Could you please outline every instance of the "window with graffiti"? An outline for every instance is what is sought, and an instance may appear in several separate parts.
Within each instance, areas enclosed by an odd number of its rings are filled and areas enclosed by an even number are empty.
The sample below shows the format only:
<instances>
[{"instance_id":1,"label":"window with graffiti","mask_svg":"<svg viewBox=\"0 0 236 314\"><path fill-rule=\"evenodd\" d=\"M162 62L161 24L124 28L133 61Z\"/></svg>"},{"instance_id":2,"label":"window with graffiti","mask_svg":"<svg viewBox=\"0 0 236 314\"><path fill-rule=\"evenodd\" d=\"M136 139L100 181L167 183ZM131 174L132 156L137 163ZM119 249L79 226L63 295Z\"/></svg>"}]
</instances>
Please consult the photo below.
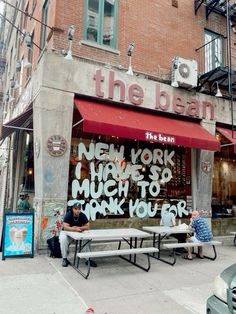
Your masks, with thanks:
<instances>
[{"instance_id":1,"label":"window with graffiti","mask_svg":"<svg viewBox=\"0 0 236 314\"><path fill-rule=\"evenodd\" d=\"M161 210L172 210L178 217L188 216L191 205L191 150L186 148L167 145L160 145L149 143L132 141L126 140L121 143L114 140L113 142L106 142L101 138L97 141L85 139L72 140L68 195L68 206L72 206L75 202L79 202L83 211L87 216L91 220L106 218L121 218L136 217L143 218L160 217Z\"/></svg>"}]
</instances>

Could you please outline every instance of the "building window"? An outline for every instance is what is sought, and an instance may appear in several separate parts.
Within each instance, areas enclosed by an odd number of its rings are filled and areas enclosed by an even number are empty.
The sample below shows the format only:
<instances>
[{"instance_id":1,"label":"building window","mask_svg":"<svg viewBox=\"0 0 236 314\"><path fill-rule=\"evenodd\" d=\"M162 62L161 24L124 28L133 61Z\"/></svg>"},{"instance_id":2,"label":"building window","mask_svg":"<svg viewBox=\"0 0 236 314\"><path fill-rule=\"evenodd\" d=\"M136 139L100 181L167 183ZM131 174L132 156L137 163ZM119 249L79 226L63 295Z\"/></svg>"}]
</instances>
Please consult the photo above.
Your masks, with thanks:
<instances>
[{"instance_id":1,"label":"building window","mask_svg":"<svg viewBox=\"0 0 236 314\"><path fill-rule=\"evenodd\" d=\"M32 7L31 16L33 14L37 4L37 0L33 0L32 3Z\"/></svg>"},{"instance_id":2,"label":"building window","mask_svg":"<svg viewBox=\"0 0 236 314\"><path fill-rule=\"evenodd\" d=\"M85 0L85 8L84 35L84 39L95 42L100 45L104 45L109 46L112 48L116 48L116 32L117 10L117 0Z\"/></svg>"},{"instance_id":3,"label":"building window","mask_svg":"<svg viewBox=\"0 0 236 314\"><path fill-rule=\"evenodd\" d=\"M46 42L47 28L46 26L48 21L48 0L45 0L42 10L42 17L41 19L42 23L46 24L46 25L41 24L41 28L40 43L40 47L42 50L45 46Z\"/></svg>"},{"instance_id":4,"label":"building window","mask_svg":"<svg viewBox=\"0 0 236 314\"><path fill-rule=\"evenodd\" d=\"M223 62L223 37L220 35L209 31L205 31L205 72L208 72L220 66L222 66Z\"/></svg>"},{"instance_id":5,"label":"building window","mask_svg":"<svg viewBox=\"0 0 236 314\"><path fill-rule=\"evenodd\" d=\"M32 66L27 67L27 79L31 74L32 70L33 58L33 45L34 35L34 31L31 35L32 43L31 42L31 47L28 47L28 57L27 55L28 61L31 65Z\"/></svg>"},{"instance_id":6,"label":"building window","mask_svg":"<svg viewBox=\"0 0 236 314\"><path fill-rule=\"evenodd\" d=\"M23 26L24 27L22 28L26 30L27 29L28 19L28 15L26 14L24 14ZM26 11L28 14L29 10L29 5L28 3L25 9L25 13Z\"/></svg>"},{"instance_id":7,"label":"building window","mask_svg":"<svg viewBox=\"0 0 236 314\"><path fill-rule=\"evenodd\" d=\"M34 192L34 166L33 145L33 133L26 133L25 131L23 138L24 139L23 144L23 148L22 153L23 151L22 160L21 174L20 185L20 192Z\"/></svg>"}]
</instances>

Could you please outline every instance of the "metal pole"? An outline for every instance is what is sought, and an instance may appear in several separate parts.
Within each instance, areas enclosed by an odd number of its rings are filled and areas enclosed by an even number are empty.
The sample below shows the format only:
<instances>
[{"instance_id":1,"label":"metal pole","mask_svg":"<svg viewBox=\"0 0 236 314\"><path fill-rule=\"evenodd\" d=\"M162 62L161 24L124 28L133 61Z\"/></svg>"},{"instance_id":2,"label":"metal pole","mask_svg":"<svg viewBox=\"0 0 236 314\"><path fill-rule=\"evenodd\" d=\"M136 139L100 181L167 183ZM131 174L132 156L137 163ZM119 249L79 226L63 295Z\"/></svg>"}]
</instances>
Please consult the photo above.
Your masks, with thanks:
<instances>
[{"instance_id":1,"label":"metal pole","mask_svg":"<svg viewBox=\"0 0 236 314\"><path fill-rule=\"evenodd\" d=\"M230 5L229 0L227 0L226 7L227 25L226 29L227 31L227 52L228 70L228 89L230 105L231 115L231 124L232 138L234 138L234 124L233 105L232 86L231 67L231 44L230 19Z\"/></svg>"}]
</instances>

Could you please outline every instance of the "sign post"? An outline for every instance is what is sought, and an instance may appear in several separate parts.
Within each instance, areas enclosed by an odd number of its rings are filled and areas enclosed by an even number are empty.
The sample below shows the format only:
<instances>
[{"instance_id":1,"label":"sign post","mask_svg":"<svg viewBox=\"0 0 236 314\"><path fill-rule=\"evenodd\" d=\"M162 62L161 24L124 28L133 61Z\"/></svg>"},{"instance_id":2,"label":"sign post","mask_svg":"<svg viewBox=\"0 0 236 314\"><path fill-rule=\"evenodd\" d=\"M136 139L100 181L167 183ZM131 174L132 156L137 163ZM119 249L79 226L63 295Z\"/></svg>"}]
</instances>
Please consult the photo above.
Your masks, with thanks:
<instances>
[{"instance_id":1,"label":"sign post","mask_svg":"<svg viewBox=\"0 0 236 314\"><path fill-rule=\"evenodd\" d=\"M5 212L3 219L3 228L2 251L2 260L8 257L34 257L34 212L26 213L9 213Z\"/></svg>"}]
</instances>

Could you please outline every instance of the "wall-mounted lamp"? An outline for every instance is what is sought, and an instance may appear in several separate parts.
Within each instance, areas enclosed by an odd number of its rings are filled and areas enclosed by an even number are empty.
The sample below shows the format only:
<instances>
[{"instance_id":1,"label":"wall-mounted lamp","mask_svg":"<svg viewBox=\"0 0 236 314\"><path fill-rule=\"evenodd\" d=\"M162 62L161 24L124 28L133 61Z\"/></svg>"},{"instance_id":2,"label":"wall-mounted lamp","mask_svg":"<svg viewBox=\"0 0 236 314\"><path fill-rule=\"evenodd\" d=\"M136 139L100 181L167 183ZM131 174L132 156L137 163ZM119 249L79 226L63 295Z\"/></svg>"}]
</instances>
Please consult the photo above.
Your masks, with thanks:
<instances>
[{"instance_id":1,"label":"wall-mounted lamp","mask_svg":"<svg viewBox=\"0 0 236 314\"><path fill-rule=\"evenodd\" d=\"M7 91L7 93L5 95L4 99L7 103L9 101L9 97L10 97L9 95L9 91Z\"/></svg>"},{"instance_id":2,"label":"wall-mounted lamp","mask_svg":"<svg viewBox=\"0 0 236 314\"><path fill-rule=\"evenodd\" d=\"M13 77L11 80L10 78L10 88L14 88L15 86L15 81Z\"/></svg>"},{"instance_id":3,"label":"wall-mounted lamp","mask_svg":"<svg viewBox=\"0 0 236 314\"><path fill-rule=\"evenodd\" d=\"M12 95L10 95L8 102L10 103L14 101L15 101L15 97Z\"/></svg>"},{"instance_id":4,"label":"wall-mounted lamp","mask_svg":"<svg viewBox=\"0 0 236 314\"><path fill-rule=\"evenodd\" d=\"M32 37L30 33L29 32L25 32L25 37L24 38L26 45L28 48L32 48Z\"/></svg>"},{"instance_id":5,"label":"wall-mounted lamp","mask_svg":"<svg viewBox=\"0 0 236 314\"><path fill-rule=\"evenodd\" d=\"M27 69L31 67L31 63L29 62L27 57L25 57L23 63L24 68L28 68Z\"/></svg>"},{"instance_id":6,"label":"wall-mounted lamp","mask_svg":"<svg viewBox=\"0 0 236 314\"><path fill-rule=\"evenodd\" d=\"M219 87L218 81L215 81L212 86L214 86L215 83L217 87L217 91L215 95L217 97L222 97L222 94Z\"/></svg>"},{"instance_id":7,"label":"wall-mounted lamp","mask_svg":"<svg viewBox=\"0 0 236 314\"><path fill-rule=\"evenodd\" d=\"M73 60L72 53L72 43L75 31L75 26L73 25L71 25L68 30L67 34L67 38L69 42L69 48L67 53L65 57L66 60Z\"/></svg>"},{"instance_id":8,"label":"wall-mounted lamp","mask_svg":"<svg viewBox=\"0 0 236 314\"><path fill-rule=\"evenodd\" d=\"M126 74L131 75L133 75L133 72L131 62L132 53L135 46L135 42L133 40L129 45L127 50L127 54L129 58L129 63L128 72L127 70Z\"/></svg>"},{"instance_id":9,"label":"wall-mounted lamp","mask_svg":"<svg viewBox=\"0 0 236 314\"><path fill-rule=\"evenodd\" d=\"M21 63L19 59L17 59L16 62L15 67L16 65L16 72L20 72L21 70Z\"/></svg>"}]
</instances>

